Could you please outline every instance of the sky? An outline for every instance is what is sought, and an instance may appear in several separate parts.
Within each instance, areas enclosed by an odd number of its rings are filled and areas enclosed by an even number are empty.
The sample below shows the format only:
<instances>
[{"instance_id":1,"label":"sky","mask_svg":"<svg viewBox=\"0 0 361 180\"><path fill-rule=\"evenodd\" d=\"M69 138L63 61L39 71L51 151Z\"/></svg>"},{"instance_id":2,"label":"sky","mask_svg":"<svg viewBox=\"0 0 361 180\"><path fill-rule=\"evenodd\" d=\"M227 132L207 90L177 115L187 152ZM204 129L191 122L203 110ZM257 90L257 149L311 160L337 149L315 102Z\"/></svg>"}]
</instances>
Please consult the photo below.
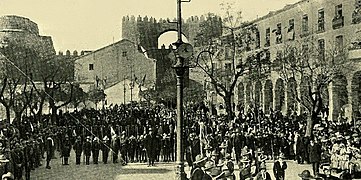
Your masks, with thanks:
<instances>
[{"instance_id":1,"label":"sky","mask_svg":"<svg viewBox=\"0 0 361 180\"><path fill-rule=\"evenodd\" d=\"M95 50L117 41L121 39L121 25L122 17L128 15L153 17L157 19L162 18L168 18L172 19L176 17L176 0L0 0L0 16L7 15L16 15L26 17L38 24L39 30L41 35L51 36L56 51L76 50L80 52L82 50ZM223 2L236 2L233 9L242 11L243 20L252 20L258 17L265 15L270 11L281 9L287 4L292 4L300 0L202 0L191 0L191 3L182 3L182 15L184 19L195 15L199 16L211 12L221 15L222 11L219 4Z\"/></svg>"}]
</instances>

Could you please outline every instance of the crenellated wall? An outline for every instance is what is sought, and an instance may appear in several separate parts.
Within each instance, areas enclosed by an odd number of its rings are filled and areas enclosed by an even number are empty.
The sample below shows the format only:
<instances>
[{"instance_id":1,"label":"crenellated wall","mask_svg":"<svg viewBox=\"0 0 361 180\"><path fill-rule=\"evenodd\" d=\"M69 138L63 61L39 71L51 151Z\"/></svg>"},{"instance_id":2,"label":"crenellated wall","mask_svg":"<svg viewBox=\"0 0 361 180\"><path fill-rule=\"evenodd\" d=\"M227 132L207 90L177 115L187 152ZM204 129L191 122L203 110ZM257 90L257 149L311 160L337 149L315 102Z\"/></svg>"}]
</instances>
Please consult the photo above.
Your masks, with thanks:
<instances>
[{"instance_id":1,"label":"crenellated wall","mask_svg":"<svg viewBox=\"0 0 361 180\"><path fill-rule=\"evenodd\" d=\"M176 31L177 29L176 19L171 20L170 18L156 20L156 18L144 16L146 17L137 16L139 17L131 16L124 16L122 20L122 39L127 39L141 45L143 47L147 50L150 49L158 49L158 37L164 32L172 30ZM199 28L200 23L205 21L206 18L203 16L197 17L199 16L192 16L187 19L183 21L183 25L182 29L183 33L191 44L194 44L194 40ZM217 19L221 21L220 17Z\"/></svg>"}]
</instances>

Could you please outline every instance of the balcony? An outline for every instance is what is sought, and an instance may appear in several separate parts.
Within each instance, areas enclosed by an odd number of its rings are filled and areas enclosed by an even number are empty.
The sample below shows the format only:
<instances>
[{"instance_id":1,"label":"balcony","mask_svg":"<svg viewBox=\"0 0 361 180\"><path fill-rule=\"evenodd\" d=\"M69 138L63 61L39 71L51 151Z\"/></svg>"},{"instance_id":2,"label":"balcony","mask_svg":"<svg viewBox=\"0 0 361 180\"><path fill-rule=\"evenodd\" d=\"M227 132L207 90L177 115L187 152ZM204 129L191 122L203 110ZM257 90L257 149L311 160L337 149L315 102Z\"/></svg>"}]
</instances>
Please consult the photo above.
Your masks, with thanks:
<instances>
[{"instance_id":1,"label":"balcony","mask_svg":"<svg viewBox=\"0 0 361 180\"><path fill-rule=\"evenodd\" d=\"M333 29L338 29L343 27L344 25L344 16L339 16L341 17L335 17L332 21L332 25Z\"/></svg>"},{"instance_id":2,"label":"balcony","mask_svg":"<svg viewBox=\"0 0 361 180\"><path fill-rule=\"evenodd\" d=\"M361 13L360 9L355 9L355 10L352 15L352 24L357 24L361 22Z\"/></svg>"},{"instance_id":3,"label":"balcony","mask_svg":"<svg viewBox=\"0 0 361 180\"><path fill-rule=\"evenodd\" d=\"M318 20L317 34L318 33L323 33L325 30L325 23L323 19L322 19Z\"/></svg>"},{"instance_id":4,"label":"balcony","mask_svg":"<svg viewBox=\"0 0 361 180\"><path fill-rule=\"evenodd\" d=\"M349 49L348 54L348 58L351 59L361 59L361 42L357 41L353 42L351 47Z\"/></svg>"}]
</instances>

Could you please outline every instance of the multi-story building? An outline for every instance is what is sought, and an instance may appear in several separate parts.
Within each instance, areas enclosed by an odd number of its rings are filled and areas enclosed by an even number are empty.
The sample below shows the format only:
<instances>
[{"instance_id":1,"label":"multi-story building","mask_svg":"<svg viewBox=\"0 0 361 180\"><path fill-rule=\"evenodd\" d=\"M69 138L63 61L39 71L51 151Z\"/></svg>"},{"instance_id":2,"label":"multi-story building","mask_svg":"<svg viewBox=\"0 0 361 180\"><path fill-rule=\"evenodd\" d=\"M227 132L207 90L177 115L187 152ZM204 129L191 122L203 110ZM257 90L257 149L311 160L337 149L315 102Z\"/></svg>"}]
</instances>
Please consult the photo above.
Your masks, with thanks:
<instances>
[{"instance_id":1,"label":"multi-story building","mask_svg":"<svg viewBox=\"0 0 361 180\"><path fill-rule=\"evenodd\" d=\"M342 108L344 108L349 118L354 114L361 109L361 51L360 47L357 43L361 28L361 2L358 0L303 0L291 5L287 5L281 9L254 20L250 23L250 27L256 27L256 30L252 32L253 43L250 44L247 54L251 54L260 51L265 52L265 57L269 60L270 64L274 63L277 58L288 45L294 42L311 41L310 43L316 44L318 48L324 49L339 48L345 48L348 52L348 60L354 62L355 69L351 72L346 72L338 76L329 84L324 98L329 107L329 119L336 119ZM266 75L264 79L255 80L255 79L250 80L250 76L242 77L238 85L238 89L235 97L238 104L244 104L245 107L256 102L267 112L270 108L280 110L285 114L288 109L292 108L299 113L302 111L302 107L290 94L293 85L298 91L298 96L302 96L302 83L300 79L296 79L292 82L285 82L277 71L272 68Z\"/></svg>"}]
</instances>

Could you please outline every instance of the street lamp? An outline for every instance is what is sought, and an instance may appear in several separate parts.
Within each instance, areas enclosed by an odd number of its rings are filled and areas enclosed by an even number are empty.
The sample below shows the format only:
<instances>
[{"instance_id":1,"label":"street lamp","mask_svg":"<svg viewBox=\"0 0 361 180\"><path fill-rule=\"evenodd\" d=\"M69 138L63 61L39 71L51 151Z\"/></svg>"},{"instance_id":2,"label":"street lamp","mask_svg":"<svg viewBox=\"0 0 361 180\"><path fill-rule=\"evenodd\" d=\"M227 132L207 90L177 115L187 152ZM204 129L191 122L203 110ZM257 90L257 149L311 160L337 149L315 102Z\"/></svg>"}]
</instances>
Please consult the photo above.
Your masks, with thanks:
<instances>
[{"instance_id":1,"label":"street lamp","mask_svg":"<svg viewBox=\"0 0 361 180\"><path fill-rule=\"evenodd\" d=\"M187 1L177 0L177 10L178 40L174 44L176 47L175 53L176 61L175 65L171 68L175 69L177 80L177 128L176 126L177 135L176 140L177 144L176 149L177 147L176 162L176 174L175 179L180 180L186 180L186 175L184 169L184 158L183 135L183 99L184 79L184 75L186 71L187 67L185 60L193 55L193 48L190 44L182 42L182 28L181 5L182 2L190 2L190 0Z\"/></svg>"}]
</instances>

